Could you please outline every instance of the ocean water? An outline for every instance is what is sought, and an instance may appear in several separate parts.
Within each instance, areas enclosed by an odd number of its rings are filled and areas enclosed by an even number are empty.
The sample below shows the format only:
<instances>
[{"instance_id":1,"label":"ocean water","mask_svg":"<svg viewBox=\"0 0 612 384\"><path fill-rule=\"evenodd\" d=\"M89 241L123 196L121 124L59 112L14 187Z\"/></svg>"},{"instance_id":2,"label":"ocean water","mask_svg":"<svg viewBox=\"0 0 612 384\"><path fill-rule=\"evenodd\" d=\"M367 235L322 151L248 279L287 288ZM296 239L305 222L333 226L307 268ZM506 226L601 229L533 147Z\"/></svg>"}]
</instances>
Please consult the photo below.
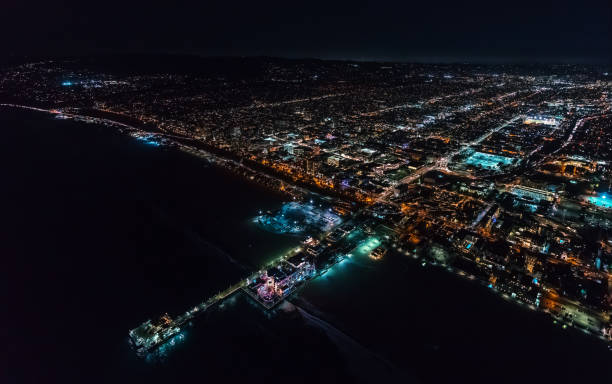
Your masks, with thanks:
<instances>
[{"instance_id":1,"label":"ocean water","mask_svg":"<svg viewBox=\"0 0 612 384\"><path fill-rule=\"evenodd\" d=\"M276 234L261 229L251 221L262 210L277 210L287 199L181 152L148 145L108 127L57 120L46 114L0 109L0 171L0 254L3 262L0 271L1 338L0 382L49 383L220 381L257 383L274 381L309 382L445 382L569 382L610 379L610 353L603 343L573 330L564 330L544 316L504 301L481 286L434 267L423 267L416 261L391 253L378 262L361 255L342 262L272 313L264 312L246 296L238 294L196 320L184 332L184 338L151 361L137 357L128 345L127 332L145 320L166 312L175 316L300 242L302 237Z\"/></svg>"}]
</instances>

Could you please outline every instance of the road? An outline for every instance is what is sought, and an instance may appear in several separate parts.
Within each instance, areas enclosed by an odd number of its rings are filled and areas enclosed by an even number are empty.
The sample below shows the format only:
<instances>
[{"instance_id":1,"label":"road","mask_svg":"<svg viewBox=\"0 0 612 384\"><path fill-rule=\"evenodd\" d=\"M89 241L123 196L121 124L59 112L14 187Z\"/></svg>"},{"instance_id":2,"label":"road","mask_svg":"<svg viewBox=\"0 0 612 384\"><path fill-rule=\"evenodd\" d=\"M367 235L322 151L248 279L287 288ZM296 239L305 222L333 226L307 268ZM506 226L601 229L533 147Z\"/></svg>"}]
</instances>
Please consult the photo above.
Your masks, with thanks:
<instances>
[{"instance_id":1,"label":"road","mask_svg":"<svg viewBox=\"0 0 612 384\"><path fill-rule=\"evenodd\" d=\"M448 163L453 157L462 153L471 147L480 143L495 133L499 131L523 117L522 115L518 115L513 118L494 128L470 142L465 144L459 149L439 158L431 165L421 167L413 173L400 180L398 184L387 188L378 197L377 202L391 203L388 200L397 185L409 184L416 180L426 173L435 170L439 170L447 172L451 172L448 168Z\"/></svg>"}]
</instances>

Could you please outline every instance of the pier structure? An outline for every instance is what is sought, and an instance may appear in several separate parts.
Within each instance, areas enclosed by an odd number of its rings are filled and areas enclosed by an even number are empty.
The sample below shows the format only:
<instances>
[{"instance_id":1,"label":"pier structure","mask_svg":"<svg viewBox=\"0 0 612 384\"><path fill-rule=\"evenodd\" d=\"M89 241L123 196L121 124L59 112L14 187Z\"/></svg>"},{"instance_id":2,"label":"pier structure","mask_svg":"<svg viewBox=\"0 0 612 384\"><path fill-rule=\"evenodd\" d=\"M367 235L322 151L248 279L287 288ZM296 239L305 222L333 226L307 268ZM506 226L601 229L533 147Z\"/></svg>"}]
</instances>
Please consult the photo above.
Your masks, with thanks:
<instances>
[{"instance_id":1,"label":"pier structure","mask_svg":"<svg viewBox=\"0 0 612 384\"><path fill-rule=\"evenodd\" d=\"M188 310L177 317L173 319L167 314L162 315L156 322L149 320L129 332L130 340L139 355L143 355L164 343L179 333L184 325L197 316L235 293L246 285L246 281L240 281Z\"/></svg>"},{"instance_id":2,"label":"pier structure","mask_svg":"<svg viewBox=\"0 0 612 384\"><path fill-rule=\"evenodd\" d=\"M155 322L148 320L129 332L130 340L139 355L143 356L164 344L180 333L183 327L191 320L239 291L243 291L266 310L273 308L299 289L304 286L306 282L322 274L332 266L348 257L342 252L338 253L335 244L338 240L334 234L341 233L343 237L350 232L339 227L320 234L318 239L309 238L308 242L289 251L279 258L271 262L258 271L243 279L188 310L173 319L166 313ZM348 223L344 224L353 231L354 226ZM319 251L313 253L314 248Z\"/></svg>"}]
</instances>

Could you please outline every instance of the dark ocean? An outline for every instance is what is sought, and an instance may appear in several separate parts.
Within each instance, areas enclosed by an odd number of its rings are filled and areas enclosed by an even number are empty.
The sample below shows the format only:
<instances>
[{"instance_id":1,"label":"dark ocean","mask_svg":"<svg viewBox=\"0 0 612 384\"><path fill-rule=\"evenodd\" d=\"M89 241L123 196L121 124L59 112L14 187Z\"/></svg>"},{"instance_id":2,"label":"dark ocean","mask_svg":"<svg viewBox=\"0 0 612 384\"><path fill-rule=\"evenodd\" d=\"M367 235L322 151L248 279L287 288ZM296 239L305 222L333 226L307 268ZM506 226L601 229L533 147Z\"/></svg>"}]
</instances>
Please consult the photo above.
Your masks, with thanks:
<instances>
[{"instance_id":1,"label":"dark ocean","mask_svg":"<svg viewBox=\"0 0 612 384\"><path fill-rule=\"evenodd\" d=\"M184 332L184 339L152 360L138 358L128 344L128 331L146 320L164 313L178 314L232 284L301 241L300 237L268 233L251 222L257 211L278 209L287 199L178 150L151 146L109 127L56 119L48 114L0 108L0 306L2 313L0 320L0 383L219 382L378 382L425 383L612 382L611 353L603 342L574 330L565 330L543 315L504 301L482 286L432 266L423 267L414 260L392 255L380 261L352 258L336 266L272 313L265 313L241 292L197 319Z\"/></svg>"}]
</instances>

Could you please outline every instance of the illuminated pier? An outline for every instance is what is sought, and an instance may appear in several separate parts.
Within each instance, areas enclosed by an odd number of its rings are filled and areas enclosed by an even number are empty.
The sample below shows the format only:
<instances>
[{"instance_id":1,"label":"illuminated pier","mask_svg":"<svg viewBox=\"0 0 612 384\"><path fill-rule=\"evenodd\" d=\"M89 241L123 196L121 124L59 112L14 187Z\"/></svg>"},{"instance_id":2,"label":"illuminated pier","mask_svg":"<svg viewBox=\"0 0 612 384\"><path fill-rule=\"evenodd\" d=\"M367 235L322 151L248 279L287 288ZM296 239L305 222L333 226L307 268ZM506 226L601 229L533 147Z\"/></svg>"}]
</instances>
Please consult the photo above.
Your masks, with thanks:
<instances>
[{"instance_id":1,"label":"illuminated pier","mask_svg":"<svg viewBox=\"0 0 612 384\"><path fill-rule=\"evenodd\" d=\"M163 315L155 322L148 320L139 326L129 332L131 342L139 355L143 355L164 343L179 333L184 325L197 316L233 294L244 286L246 283L242 281L231 286L188 310L173 320L168 314Z\"/></svg>"},{"instance_id":2,"label":"illuminated pier","mask_svg":"<svg viewBox=\"0 0 612 384\"><path fill-rule=\"evenodd\" d=\"M244 292L258 303L266 310L273 308L299 289L304 286L306 282L323 274L332 266L340 262L349 256L339 244L345 239L351 245L353 240L349 233L357 231L353 225L346 223L342 226L326 227L327 231L320 234L319 240L310 237L302 246L293 249L281 257L260 270L188 310L174 319L167 314L163 315L156 321L148 320L129 332L130 340L139 355L143 356L170 341L180 333L183 327L191 320L240 290ZM368 253L380 245L380 241L371 239L369 243L365 244Z\"/></svg>"}]
</instances>

